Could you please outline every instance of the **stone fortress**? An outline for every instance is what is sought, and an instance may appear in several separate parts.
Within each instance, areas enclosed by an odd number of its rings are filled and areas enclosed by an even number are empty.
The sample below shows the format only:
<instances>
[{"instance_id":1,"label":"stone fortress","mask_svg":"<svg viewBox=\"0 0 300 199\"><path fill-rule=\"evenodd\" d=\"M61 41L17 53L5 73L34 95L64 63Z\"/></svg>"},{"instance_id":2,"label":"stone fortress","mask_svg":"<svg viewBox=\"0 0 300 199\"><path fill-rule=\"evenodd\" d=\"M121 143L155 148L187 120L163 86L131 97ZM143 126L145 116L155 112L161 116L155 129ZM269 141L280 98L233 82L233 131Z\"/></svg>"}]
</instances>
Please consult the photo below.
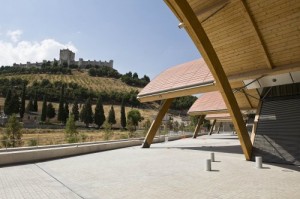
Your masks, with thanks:
<instances>
[{"instance_id":1,"label":"stone fortress","mask_svg":"<svg viewBox=\"0 0 300 199\"><path fill-rule=\"evenodd\" d=\"M75 65L79 67L80 68L84 68L89 65L96 66L100 66L98 67L104 66L113 67L113 60L108 61L110 62L104 61L88 60L86 61L81 58L80 57L78 61L75 61L75 53L68 49L61 49L60 52L59 56L59 60L53 59L55 60L51 61L50 62L52 66L55 62L58 62L58 64L62 65L66 62L68 66L73 65ZM34 67L41 68L43 64L48 62L47 60L43 60L43 62L38 62L34 63L28 62L25 64L21 64L23 63L18 64L14 63L13 66L16 67Z\"/></svg>"}]
</instances>

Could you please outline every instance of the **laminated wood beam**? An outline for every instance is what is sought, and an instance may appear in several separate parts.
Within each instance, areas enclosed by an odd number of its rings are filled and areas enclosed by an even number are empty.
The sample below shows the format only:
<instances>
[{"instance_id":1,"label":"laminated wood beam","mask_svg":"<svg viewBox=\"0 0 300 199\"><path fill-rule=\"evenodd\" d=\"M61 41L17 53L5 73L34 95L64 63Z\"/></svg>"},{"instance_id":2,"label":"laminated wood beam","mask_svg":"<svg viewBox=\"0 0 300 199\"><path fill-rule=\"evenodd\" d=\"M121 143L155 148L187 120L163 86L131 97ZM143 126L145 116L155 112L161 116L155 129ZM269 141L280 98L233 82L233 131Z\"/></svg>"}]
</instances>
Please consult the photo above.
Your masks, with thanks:
<instances>
[{"instance_id":1,"label":"laminated wood beam","mask_svg":"<svg viewBox=\"0 0 300 199\"><path fill-rule=\"evenodd\" d=\"M209 68L213 76L220 91L230 114L241 144L241 147L245 156L246 160L250 160L251 156L252 146L249 135L247 131L246 126L234 95L221 63L207 35L197 17L189 4L187 0L165 0L172 10L174 10L184 24L187 32L190 36L196 46L203 57Z\"/></svg>"},{"instance_id":2,"label":"laminated wood beam","mask_svg":"<svg viewBox=\"0 0 300 199\"><path fill-rule=\"evenodd\" d=\"M213 131L214 127L216 123L216 119L214 119L213 122L212 127L211 125L210 131L208 135L211 135Z\"/></svg>"},{"instance_id":3,"label":"laminated wood beam","mask_svg":"<svg viewBox=\"0 0 300 199\"><path fill-rule=\"evenodd\" d=\"M273 64L272 64L270 56L268 51L266 45L265 45L260 32L255 21L252 16L251 17L250 11L246 2L244 1L246 0L240 0L242 8L243 8L245 17L246 17L250 24L250 26L252 29L256 39L263 53L263 55L265 59L266 63L268 67L268 68L272 69L273 68Z\"/></svg>"},{"instance_id":4,"label":"laminated wood beam","mask_svg":"<svg viewBox=\"0 0 300 199\"><path fill-rule=\"evenodd\" d=\"M194 131L193 138L197 138L199 130L200 130L200 128L202 125L205 118L205 115L200 115L198 121L197 126L196 126Z\"/></svg>"},{"instance_id":5,"label":"laminated wood beam","mask_svg":"<svg viewBox=\"0 0 300 199\"><path fill-rule=\"evenodd\" d=\"M157 115L155 119L152 123L149 129L144 141L142 145L142 148L149 148L152 143L156 133L161 124L162 120L164 117L170 106L173 99L166 99L168 100L164 100Z\"/></svg>"}]
</instances>

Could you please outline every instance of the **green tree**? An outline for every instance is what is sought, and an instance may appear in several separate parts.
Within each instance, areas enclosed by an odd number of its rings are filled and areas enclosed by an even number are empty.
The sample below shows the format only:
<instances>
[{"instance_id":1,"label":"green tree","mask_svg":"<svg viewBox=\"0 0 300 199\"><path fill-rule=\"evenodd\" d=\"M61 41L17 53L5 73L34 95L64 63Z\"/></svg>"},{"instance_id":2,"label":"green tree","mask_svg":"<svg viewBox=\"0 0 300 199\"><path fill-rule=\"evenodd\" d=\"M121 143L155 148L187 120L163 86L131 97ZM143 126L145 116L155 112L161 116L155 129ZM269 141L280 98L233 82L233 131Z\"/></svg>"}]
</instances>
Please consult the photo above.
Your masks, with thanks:
<instances>
[{"instance_id":1,"label":"green tree","mask_svg":"<svg viewBox=\"0 0 300 199\"><path fill-rule=\"evenodd\" d=\"M74 117L74 121L78 121L79 119L79 111L78 102L76 98L75 100L72 108L72 112L70 113L72 113Z\"/></svg>"},{"instance_id":2,"label":"green tree","mask_svg":"<svg viewBox=\"0 0 300 199\"><path fill-rule=\"evenodd\" d=\"M15 114L12 114L9 118L8 122L6 125L6 129L4 134L2 138L3 145L9 147L13 146L11 147L21 146L22 144L21 137L22 139L22 126L20 122L18 120Z\"/></svg>"},{"instance_id":3,"label":"green tree","mask_svg":"<svg viewBox=\"0 0 300 199\"><path fill-rule=\"evenodd\" d=\"M26 85L24 82L22 90L21 104L20 109L20 118L23 118L25 111L25 104L26 90Z\"/></svg>"},{"instance_id":4,"label":"green tree","mask_svg":"<svg viewBox=\"0 0 300 199\"><path fill-rule=\"evenodd\" d=\"M126 119L126 115L125 110L124 99L122 99L121 108L121 114L120 112L121 116L121 125L123 129L126 127L126 122L127 124Z\"/></svg>"},{"instance_id":5,"label":"green tree","mask_svg":"<svg viewBox=\"0 0 300 199\"><path fill-rule=\"evenodd\" d=\"M60 95L59 105L58 114L58 121L63 122L67 121L66 120L65 116L64 103L64 85L62 85Z\"/></svg>"},{"instance_id":6,"label":"green tree","mask_svg":"<svg viewBox=\"0 0 300 199\"><path fill-rule=\"evenodd\" d=\"M10 104L12 112L10 113L13 114L13 113L18 114L20 111L20 102L18 94L15 92L14 91L11 99L11 103Z\"/></svg>"},{"instance_id":7,"label":"green tree","mask_svg":"<svg viewBox=\"0 0 300 199\"><path fill-rule=\"evenodd\" d=\"M38 112L38 103L37 94L35 91L34 101L33 106L33 110L34 112Z\"/></svg>"},{"instance_id":8,"label":"green tree","mask_svg":"<svg viewBox=\"0 0 300 199\"><path fill-rule=\"evenodd\" d=\"M80 113L80 117L81 121L85 123L87 128L91 122L92 124L93 122L93 114L90 98L88 98L83 106L83 107Z\"/></svg>"},{"instance_id":9,"label":"green tree","mask_svg":"<svg viewBox=\"0 0 300 199\"><path fill-rule=\"evenodd\" d=\"M115 113L113 106L112 104L110 111L109 110L108 123L112 126L114 124L116 124Z\"/></svg>"},{"instance_id":10,"label":"green tree","mask_svg":"<svg viewBox=\"0 0 300 199\"><path fill-rule=\"evenodd\" d=\"M66 138L69 143L75 143L79 141L79 134L77 130L76 131L76 127L75 122L73 114L71 114L68 119L66 124L65 133Z\"/></svg>"},{"instance_id":11,"label":"green tree","mask_svg":"<svg viewBox=\"0 0 300 199\"><path fill-rule=\"evenodd\" d=\"M129 132L128 137L130 138L134 137L134 131L136 131L136 128L134 124L133 123L132 118L128 118L126 128L127 126L127 128Z\"/></svg>"},{"instance_id":12,"label":"green tree","mask_svg":"<svg viewBox=\"0 0 300 199\"><path fill-rule=\"evenodd\" d=\"M12 97L12 92L10 88L7 92L4 104L4 112L7 116L8 115L11 113L10 107L11 109L10 105Z\"/></svg>"},{"instance_id":13,"label":"green tree","mask_svg":"<svg viewBox=\"0 0 300 199\"><path fill-rule=\"evenodd\" d=\"M64 117L64 121L62 122L66 123L67 119L68 117L69 119L69 106L68 102L66 102L64 108L65 116Z\"/></svg>"},{"instance_id":14,"label":"green tree","mask_svg":"<svg viewBox=\"0 0 300 199\"><path fill-rule=\"evenodd\" d=\"M106 118L105 117L102 101L101 96L99 96L96 104L95 111L95 115L94 117L95 123L98 127L99 129L102 126Z\"/></svg>"},{"instance_id":15,"label":"green tree","mask_svg":"<svg viewBox=\"0 0 300 199\"><path fill-rule=\"evenodd\" d=\"M25 111L28 112L33 112L34 111L33 108L33 101L31 97L29 101L27 104Z\"/></svg>"},{"instance_id":16,"label":"green tree","mask_svg":"<svg viewBox=\"0 0 300 199\"><path fill-rule=\"evenodd\" d=\"M127 118L128 120L131 119L133 125L134 125L136 131L136 127L138 124L140 122L144 119L141 115L139 111L135 109L131 110L128 112Z\"/></svg>"},{"instance_id":17,"label":"green tree","mask_svg":"<svg viewBox=\"0 0 300 199\"><path fill-rule=\"evenodd\" d=\"M48 103L47 108L47 112L46 112L48 120L54 118L56 114L55 109L52 104L53 103Z\"/></svg>"},{"instance_id":18,"label":"green tree","mask_svg":"<svg viewBox=\"0 0 300 199\"><path fill-rule=\"evenodd\" d=\"M4 113L8 115L15 114L19 113L20 105L19 97L16 92L11 92L11 96L10 101L7 102L7 107L6 111L8 112Z\"/></svg>"},{"instance_id":19,"label":"green tree","mask_svg":"<svg viewBox=\"0 0 300 199\"><path fill-rule=\"evenodd\" d=\"M41 117L41 121L44 122L46 121L47 113L47 100L45 95L44 94L43 101L42 110Z\"/></svg>"}]
</instances>

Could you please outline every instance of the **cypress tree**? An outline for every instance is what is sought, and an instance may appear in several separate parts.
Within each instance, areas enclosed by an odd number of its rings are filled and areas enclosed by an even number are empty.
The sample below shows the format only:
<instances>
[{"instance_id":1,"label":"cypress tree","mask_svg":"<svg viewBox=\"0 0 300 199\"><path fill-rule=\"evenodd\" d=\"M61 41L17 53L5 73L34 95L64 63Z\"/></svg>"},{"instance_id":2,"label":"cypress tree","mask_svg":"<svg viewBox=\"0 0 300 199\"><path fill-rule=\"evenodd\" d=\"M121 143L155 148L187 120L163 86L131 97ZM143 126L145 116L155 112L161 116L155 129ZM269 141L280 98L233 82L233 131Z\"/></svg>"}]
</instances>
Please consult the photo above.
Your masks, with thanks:
<instances>
[{"instance_id":1,"label":"cypress tree","mask_svg":"<svg viewBox=\"0 0 300 199\"><path fill-rule=\"evenodd\" d=\"M83 106L83 107L80 114L81 121L85 123L87 128L90 123L93 123L93 112L92 110L90 98L88 98Z\"/></svg>"},{"instance_id":2,"label":"cypress tree","mask_svg":"<svg viewBox=\"0 0 300 199\"><path fill-rule=\"evenodd\" d=\"M125 110L124 99L122 99L121 108L121 125L123 129L125 128L127 123L126 122L126 115Z\"/></svg>"},{"instance_id":3,"label":"cypress tree","mask_svg":"<svg viewBox=\"0 0 300 199\"><path fill-rule=\"evenodd\" d=\"M46 121L47 113L47 100L45 94L43 98L42 112L41 117L41 121L44 122Z\"/></svg>"},{"instance_id":4,"label":"cypress tree","mask_svg":"<svg viewBox=\"0 0 300 199\"><path fill-rule=\"evenodd\" d=\"M113 106L112 104L110 111L109 110L108 123L111 125L116 124L115 113Z\"/></svg>"},{"instance_id":5,"label":"cypress tree","mask_svg":"<svg viewBox=\"0 0 300 199\"><path fill-rule=\"evenodd\" d=\"M11 105L12 109L12 113L18 114L20 111L20 101L19 96L15 91L12 96Z\"/></svg>"},{"instance_id":6,"label":"cypress tree","mask_svg":"<svg viewBox=\"0 0 300 199\"><path fill-rule=\"evenodd\" d=\"M103 106L101 96L99 96L96 104L95 111L95 117L94 115L95 124L99 126L97 127L100 128L104 122L106 118L105 118Z\"/></svg>"},{"instance_id":7,"label":"cypress tree","mask_svg":"<svg viewBox=\"0 0 300 199\"><path fill-rule=\"evenodd\" d=\"M6 97L4 105L4 112L6 115L10 115L14 113L16 114L19 113L20 109L20 104L19 97L16 92L11 92L13 91L9 90Z\"/></svg>"},{"instance_id":8,"label":"cypress tree","mask_svg":"<svg viewBox=\"0 0 300 199\"><path fill-rule=\"evenodd\" d=\"M47 108L47 113L46 114L48 119L54 118L56 114L55 111L54 107L53 107L52 103L48 103Z\"/></svg>"},{"instance_id":9,"label":"cypress tree","mask_svg":"<svg viewBox=\"0 0 300 199\"><path fill-rule=\"evenodd\" d=\"M38 112L38 105L37 94L35 91L34 101L33 106L33 110L34 112Z\"/></svg>"},{"instance_id":10,"label":"cypress tree","mask_svg":"<svg viewBox=\"0 0 300 199\"><path fill-rule=\"evenodd\" d=\"M10 102L12 97L12 94L11 89L9 89L6 95L5 101L4 104L4 113L7 115L11 114L10 113L10 109L9 111L10 106Z\"/></svg>"},{"instance_id":11,"label":"cypress tree","mask_svg":"<svg viewBox=\"0 0 300 199\"><path fill-rule=\"evenodd\" d=\"M24 82L22 92L21 102L20 113L20 118L23 118L25 111L25 103L26 89L26 85Z\"/></svg>"},{"instance_id":12,"label":"cypress tree","mask_svg":"<svg viewBox=\"0 0 300 199\"><path fill-rule=\"evenodd\" d=\"M77 99L75 99L72 109L72 113L74 117L74 121L78 121L79 119L79 110L78 103Z\"/></svg>"},{"instance_id":13,"label":"cypress tree","mask_svg":"<svg viewBox=\"0 0 300 199\"><path fill-rule=\"evenodd\" d=\"M62 122L66 121L65 118L64 102L64 86L63 84L61 88L60 99L59 103L58 116L58 121Z\"/></svg>"},{"instance_id":14,"label":"cypress tree","mask_svg":"<svg viewBox=\"0 0 300 199\"><path fill-rule=\"evenodd\" d=\"M67 118L69 118L69 106L68 102L66 102L64 108L65 115L64 116L64 121L62 122L66 123L67 122Z\"/></svg>"}]
</instances>

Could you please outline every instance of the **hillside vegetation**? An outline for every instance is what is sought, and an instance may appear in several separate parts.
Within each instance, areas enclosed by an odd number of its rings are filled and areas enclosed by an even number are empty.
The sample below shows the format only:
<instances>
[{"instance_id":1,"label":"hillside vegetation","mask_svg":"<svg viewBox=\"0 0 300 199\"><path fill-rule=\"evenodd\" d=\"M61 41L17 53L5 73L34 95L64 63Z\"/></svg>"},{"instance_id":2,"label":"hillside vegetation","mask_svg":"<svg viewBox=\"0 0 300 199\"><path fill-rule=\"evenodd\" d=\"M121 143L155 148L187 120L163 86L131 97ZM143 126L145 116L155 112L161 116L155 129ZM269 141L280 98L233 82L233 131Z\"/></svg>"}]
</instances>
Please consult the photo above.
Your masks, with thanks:
<instances>
[{"instance_id":1,"label":"hillside vegetation","mask_svg":"<svg viewBox=\"0 0 300 199\"><path fill-rule=\"evenodd\" d=\"M69 83L76 83L81 86L89 90L100 92L104 91L107 92L115 91L116 92L121 92L135 90L141 91L141 88L130 86L118 79L102 77L93 77L89 75L85 72L73 71L73 75L57 74L26 74L4 75L0 75L0 79L7 78L7 79L18 78L28 81L28 86L32 86L34 82L43 82L41 81L47 79L52 83L58 82Z\"/></svg>"}]
</instances>

